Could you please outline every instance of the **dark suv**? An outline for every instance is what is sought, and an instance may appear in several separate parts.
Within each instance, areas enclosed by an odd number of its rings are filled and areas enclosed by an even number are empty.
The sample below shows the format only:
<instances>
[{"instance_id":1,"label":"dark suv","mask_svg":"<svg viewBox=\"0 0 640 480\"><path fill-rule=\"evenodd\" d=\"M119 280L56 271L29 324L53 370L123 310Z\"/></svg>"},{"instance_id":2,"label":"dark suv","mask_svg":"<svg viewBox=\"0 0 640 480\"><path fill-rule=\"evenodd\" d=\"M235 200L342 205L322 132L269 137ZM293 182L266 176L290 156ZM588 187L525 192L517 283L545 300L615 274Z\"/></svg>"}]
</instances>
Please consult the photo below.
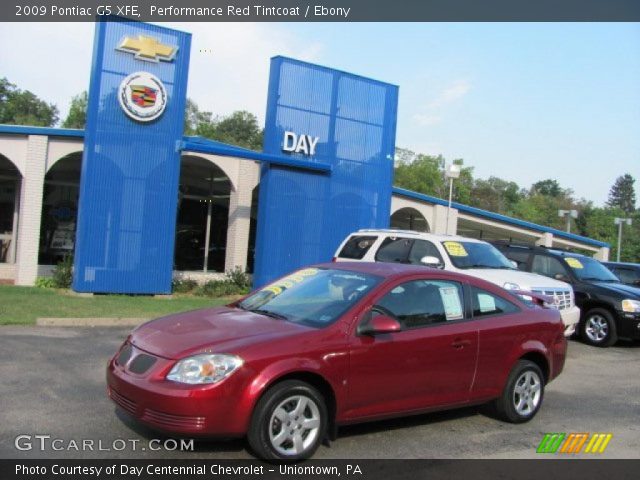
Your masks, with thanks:
<instances>
[{"instance_id":1,"label":"dark suv","mask_svg":"<svg viewBox=\"0 0 640 480\"><path fill-rule=\"evenodd\" d=\"M584 341L595 346L607 347L615 343L618 338L640 339L640 289L623 283L599 261L587 256L544 247L495 242L495 246L508 258L516 263L518 269L543 275L573 284L576 305L582 310L578 330Z\"/></svg>"}]
</instances>

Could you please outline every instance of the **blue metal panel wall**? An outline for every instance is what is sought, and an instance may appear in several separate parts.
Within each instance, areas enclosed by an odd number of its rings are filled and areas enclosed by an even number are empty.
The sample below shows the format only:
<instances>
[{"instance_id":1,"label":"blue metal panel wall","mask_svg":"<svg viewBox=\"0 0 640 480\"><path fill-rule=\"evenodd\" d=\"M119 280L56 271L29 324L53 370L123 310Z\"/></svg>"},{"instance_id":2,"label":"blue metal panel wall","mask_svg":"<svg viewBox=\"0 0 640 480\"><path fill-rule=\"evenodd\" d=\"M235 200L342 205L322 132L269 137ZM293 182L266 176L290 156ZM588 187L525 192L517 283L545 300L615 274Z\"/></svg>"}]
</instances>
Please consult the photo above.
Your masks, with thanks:
<instances>
[{"instance_id":1,"label":"blue metal panel wall","mask_svg":"<svg viewBox=\"0 0 640 480\"><path fill-rule=\"evenodd\" d=\"M183 134L184 114L191 38L190 34L143 23L126 21L96 22L96 29L81 181L73 289L83 292L143 293L170 293L173 261L177 198L181 158L177 149ZM125 114L118 101L118 88L125 77L139 71L149 72L161 80L167 92L166 110L157 120L143 123L133 120ZM138 38L139 34L154 37L161 43L179 47L173 60L156 62L139 60L133 53L115 50L125 37Z\"/></svg>"},{"instance_id":2,"label":"blue metal panel wall","mask_svg":"<svg viewBox=\"0 0 640 480\"><path fill-rule=\"evenodd\" d=\"M320 137L315 155L310 158L302 154L291 154L300 161L329 163L333 168L330 174L315 173L266 164L262 165L259 203L254 286L260 286L292 269L314 262L329 261L340 242L350 232L359 228L383 228L389 225L398 94L398 87L355 75L283 57L273 57L271 65L264 143L264 153L282 155L284 131Z\"/></svg>"}]
</instances>

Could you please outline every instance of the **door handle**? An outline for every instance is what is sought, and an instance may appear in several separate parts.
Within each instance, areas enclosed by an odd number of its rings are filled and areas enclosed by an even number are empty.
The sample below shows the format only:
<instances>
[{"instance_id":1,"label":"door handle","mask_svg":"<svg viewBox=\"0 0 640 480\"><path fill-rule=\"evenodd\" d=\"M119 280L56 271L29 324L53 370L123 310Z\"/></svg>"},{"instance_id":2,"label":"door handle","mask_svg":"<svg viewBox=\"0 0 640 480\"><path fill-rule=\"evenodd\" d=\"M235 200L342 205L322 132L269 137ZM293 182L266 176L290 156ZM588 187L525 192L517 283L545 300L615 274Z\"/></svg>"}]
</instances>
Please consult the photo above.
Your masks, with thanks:
<instances>
[{"instance_id":1,"label":"door handle","mask_svg":"<svg viewBox=\"0 0 640 480\"><path fill-rule=\"evenodd\" d=\"M471 345L471 340L455 339L451 344L452 347L456 349L462 349L467 346Z\"/></svg>"}]
</instances>

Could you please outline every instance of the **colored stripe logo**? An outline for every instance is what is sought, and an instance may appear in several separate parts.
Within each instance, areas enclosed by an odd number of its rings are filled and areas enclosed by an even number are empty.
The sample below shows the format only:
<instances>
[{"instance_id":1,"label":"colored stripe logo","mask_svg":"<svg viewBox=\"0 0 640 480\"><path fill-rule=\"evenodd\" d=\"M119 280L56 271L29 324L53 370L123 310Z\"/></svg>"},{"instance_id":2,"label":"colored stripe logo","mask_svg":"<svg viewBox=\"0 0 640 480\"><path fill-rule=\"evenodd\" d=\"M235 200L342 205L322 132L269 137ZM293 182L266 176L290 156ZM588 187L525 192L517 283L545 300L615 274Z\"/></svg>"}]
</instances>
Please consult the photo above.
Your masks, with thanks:
<instances>
[{"instance_id":1,"label":"colored stripe logo","mask_svg":"<svg viewBox=\"0 0 640 480\"><path fill-rule=\"evenodd\" d=\"M558 453L567 454L576 454L580 453L601 454L605 451L609 443L613 436L611 433L573 433L549 433L545 434L535 453L550 454Z\"/></svg>"}]
</instances>

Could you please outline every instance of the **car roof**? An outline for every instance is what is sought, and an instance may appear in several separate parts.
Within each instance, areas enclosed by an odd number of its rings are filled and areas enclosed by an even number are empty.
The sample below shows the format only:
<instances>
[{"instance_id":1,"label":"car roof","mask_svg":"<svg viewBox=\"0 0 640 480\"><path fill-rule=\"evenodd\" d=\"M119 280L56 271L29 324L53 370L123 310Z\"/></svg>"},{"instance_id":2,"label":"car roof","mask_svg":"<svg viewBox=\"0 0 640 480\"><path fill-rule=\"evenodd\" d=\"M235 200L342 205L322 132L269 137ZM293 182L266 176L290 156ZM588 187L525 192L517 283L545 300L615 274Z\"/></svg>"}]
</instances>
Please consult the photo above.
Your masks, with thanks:
<instances>
[{"instance_id":1,"label":"car roof","mask_svg":"<svg viewBox=\"0 0 640 480\"><path fill-rule=\"evenodd\" d=\"M602 262L604 265L621 266L640 268L640 264L631 262L619 262L605 261L607 262Z\"/></svg>"},{"instance_id":2,"label":"car roof","mask_svg":"<svg viewBox=\"0 0 640 480\"><path fill-rule=\"evenodd\" d=\"M465 274L418 265L380 262L332 262L313 265L312 267L319 268L335 269L369 274L382 277L389 279L415 274L427 274L431 277L436 278L447 278L458 277L460 281L465 281L483 285L487 282L481 279L471 276Z\"/></svg>"},{"instance_id":3,"label":"car roof","mask_svg":"<svg viewBox=\"0 0 640 480\"><path fill-rule=\"evenodd\" d=\"M395 234L412 238L420 238L441 241L455 241L481 243L488 243L483 240L472 238L456 235L452 235L436 234L424 232L418 232L409 230L395 229L361 229L353 233L349 236L368 233L373 234L387 234L391 235Z\"/></svg>"},{"instance_id":4,"label":"car roof","mask_svg":"<svg viewBox=\"0 0 640 480\"><path fill-rule=\"evenodd\" d=\"M498 242L490 242L494 245L500 249L529 250L538 253L546 252L552 255L557 255L565 257L586 258L593 258L586 255L582 254L554 248L537 245L513 244L506 243L497 241Z\"/></svg>"}]
</instances>

